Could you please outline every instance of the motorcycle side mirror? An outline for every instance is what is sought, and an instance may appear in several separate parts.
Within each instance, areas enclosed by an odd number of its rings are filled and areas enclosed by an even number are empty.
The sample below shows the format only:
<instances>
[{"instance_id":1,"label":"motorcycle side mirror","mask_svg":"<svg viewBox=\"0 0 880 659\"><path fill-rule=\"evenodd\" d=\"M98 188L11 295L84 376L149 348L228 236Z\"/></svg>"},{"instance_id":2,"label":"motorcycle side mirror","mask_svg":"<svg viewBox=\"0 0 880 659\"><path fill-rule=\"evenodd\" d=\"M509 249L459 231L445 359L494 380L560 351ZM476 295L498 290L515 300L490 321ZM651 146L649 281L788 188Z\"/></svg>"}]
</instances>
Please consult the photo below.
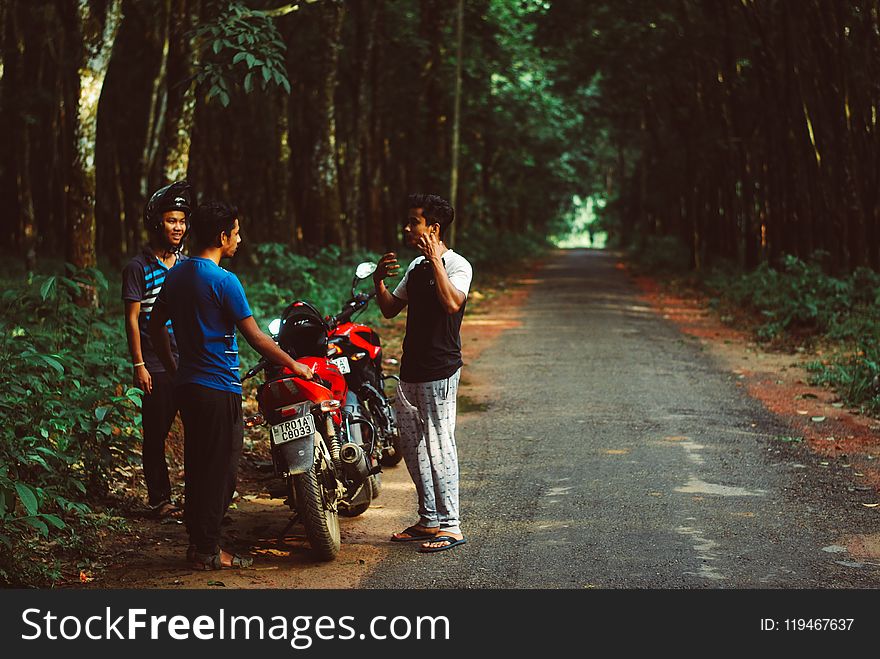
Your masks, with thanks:
<instances>
[{"instance_id":1,"label":"motorcycle side mirror","mask_svg":"<svg viewBox=\"0 0 880 659\"><path fill-rule=\"evenodd\" d=\"M357 266L355 275L357 279L362 280L367 278L373 274L378 267L376 263L370 262L362 262Z\"/></svg>"}]
</instances>

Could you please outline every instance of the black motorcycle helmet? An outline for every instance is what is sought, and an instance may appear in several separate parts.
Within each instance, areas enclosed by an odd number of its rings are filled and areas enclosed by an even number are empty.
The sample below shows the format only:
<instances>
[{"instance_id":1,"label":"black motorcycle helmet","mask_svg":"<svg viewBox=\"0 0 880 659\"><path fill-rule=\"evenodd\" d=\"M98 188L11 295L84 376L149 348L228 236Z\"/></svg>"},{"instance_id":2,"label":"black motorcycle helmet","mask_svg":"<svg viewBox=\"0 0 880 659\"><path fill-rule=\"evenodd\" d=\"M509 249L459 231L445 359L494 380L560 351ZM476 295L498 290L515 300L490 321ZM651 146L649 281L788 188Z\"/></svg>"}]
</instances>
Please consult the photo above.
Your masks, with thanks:
<instances>
[{"instance_id":1,"label":"black motorcycle helmet","mask_svg":"<svg viewBox=\"0 0 880 659\"><path fill-rule=\"evenodd\" d=\"M296 358L307 356L326 357L328 344L328 325L316 308L307 302L299 301L289 305L282 315L282 322L278 337L278 341L281 348Z\"/></svg>"},{"instance_id":2,"label":"black motorcycle helmet","mask_svg":"<svg viewBox=\"0 0 880 659\"><path fill-rule=\"evenodd\" d=\"M189 229L189 216L194 205L192 187L186 180L172 183L161 188L153 194L146 205L144 212L144 225L148 232L157 233L161 230L163 214L169 211L179 210L185 213L187 224L187 233Z\"/></svg>"}]
</instances>

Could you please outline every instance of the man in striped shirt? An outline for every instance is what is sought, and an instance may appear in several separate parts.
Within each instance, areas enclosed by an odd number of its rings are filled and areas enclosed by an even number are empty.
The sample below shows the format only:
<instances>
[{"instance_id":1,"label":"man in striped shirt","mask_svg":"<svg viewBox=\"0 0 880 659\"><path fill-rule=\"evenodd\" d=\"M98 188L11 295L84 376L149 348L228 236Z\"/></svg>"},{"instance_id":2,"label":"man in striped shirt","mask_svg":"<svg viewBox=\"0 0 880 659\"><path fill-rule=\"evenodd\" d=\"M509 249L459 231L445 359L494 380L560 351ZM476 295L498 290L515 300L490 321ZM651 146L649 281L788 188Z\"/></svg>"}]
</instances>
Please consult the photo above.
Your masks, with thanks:
<instances>
[{"instance_id":1,"label":"man in striped shirt","mask_svg":"<svg viewBox=\"0 0 880 659\"><path fill-rule=\"evenodd\" d=\"M165 454L166 438L177 412L173 397L171 377L156 354L147 331L149 318L168 271L184 258L180 253L192 204L190 186L184 180L164 187L154 193L145 208L144 220L150 241L127 265L123 272L122 296L125 306L124 314L129 351L133 367L133 384L144 391L142 413L143 437L143 466L150 508L157 517L181 517L182 511L172 502L170 482ZM177 351L172 330L169 326L173 352L177 360Z\"/></svg>"}]
</instances>

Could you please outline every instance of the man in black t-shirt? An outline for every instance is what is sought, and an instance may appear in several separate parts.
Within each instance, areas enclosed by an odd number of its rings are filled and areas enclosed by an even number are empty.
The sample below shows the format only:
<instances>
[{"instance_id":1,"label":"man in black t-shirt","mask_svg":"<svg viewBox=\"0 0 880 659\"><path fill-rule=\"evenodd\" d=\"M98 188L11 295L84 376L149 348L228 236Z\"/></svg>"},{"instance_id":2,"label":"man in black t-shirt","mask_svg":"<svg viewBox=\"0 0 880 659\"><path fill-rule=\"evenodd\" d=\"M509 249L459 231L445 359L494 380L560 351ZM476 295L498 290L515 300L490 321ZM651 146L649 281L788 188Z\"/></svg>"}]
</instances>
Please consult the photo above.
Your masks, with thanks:
<instances>
[{"instance_id":1,"label":"man in black t-shirt","mask_svg":"<svg viewBox=\"0 0 880 659\"><path fill-rule=\"evenodd\" d=\"M393 317L409 306L396 405L403 455L417 490L419 502L419 522L391 537L392 541L423 541L420 552L442 551L466 542L460 528L458 460L454 436L457 388L462 365L460 330L473 270L466 259L445 246L443 239L445 230L454 218L454 211L447 201L435 195L415 194L408 198L409 211L403 230L406 243L422 252L409 266L393 293L385 287L384 278L395 275L399 269L395 253L383 255L374 276L377 301L386 319Z\"/></svg>"},{"instance_id":2,"label":"man in black t-shirt","mask_svg":"<svg viewBox=\"0 0 880 659\"><path fill-rule=\"evenodd\" d=\"M191 189L188 183L181 181L164 187L154 193L145 207L144 222L150 238L148 243L126 266L122 275L122 296L125 306L124 316L129 351L132 361L134 386L142 389L143 466L150 508L158 518L181 517L182 511L172 502L170 482L165 454L166 438L177 412L177 407L173 402L171 378L153 348L147 329L152 310L170 268L174 267L183 257L180 252L192 204ZM177 353L172 331L169 331L176 360Z\"/></svg>"}]
</instances>

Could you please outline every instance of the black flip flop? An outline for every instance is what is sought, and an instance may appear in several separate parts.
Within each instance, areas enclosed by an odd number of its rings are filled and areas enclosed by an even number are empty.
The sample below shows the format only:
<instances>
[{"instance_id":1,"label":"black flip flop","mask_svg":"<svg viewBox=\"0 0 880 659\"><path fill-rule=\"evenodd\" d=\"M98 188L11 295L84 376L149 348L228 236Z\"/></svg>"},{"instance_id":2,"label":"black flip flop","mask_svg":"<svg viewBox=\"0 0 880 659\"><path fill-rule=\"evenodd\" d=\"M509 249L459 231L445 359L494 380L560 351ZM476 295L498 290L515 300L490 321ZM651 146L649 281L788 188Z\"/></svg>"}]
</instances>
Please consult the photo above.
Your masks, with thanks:
<instances>
[{"instance_id":1,"label":"black flip flop","mask_svg":"<svg viewBox=\"0 0 880 659\"><path fill-rule=\"evenodd\" d=\"M397 534L393 535L390 540L393 542L406 542L430 540L436 537L438 533L426 533L414 525L407 528ZM406 534L411 537L402 538L396 537L394 535L400 535L402 534Z\"/></svg>"},{"instance_id":2,"label":"black flip flop","mask_svg":"<svg viewBox=\"0 0 880 659\"><path fill-rule=\"evenodd\" d=\"M427 540L427 542L436 542L447 541L447 544L437 547L427 547L423 546L419 548L419 552L424 553L433 553L443 551L459 545L466 544L466 538L457 539L452 536L443 534L439 534Z\"/></svg>"}]
</instances>

